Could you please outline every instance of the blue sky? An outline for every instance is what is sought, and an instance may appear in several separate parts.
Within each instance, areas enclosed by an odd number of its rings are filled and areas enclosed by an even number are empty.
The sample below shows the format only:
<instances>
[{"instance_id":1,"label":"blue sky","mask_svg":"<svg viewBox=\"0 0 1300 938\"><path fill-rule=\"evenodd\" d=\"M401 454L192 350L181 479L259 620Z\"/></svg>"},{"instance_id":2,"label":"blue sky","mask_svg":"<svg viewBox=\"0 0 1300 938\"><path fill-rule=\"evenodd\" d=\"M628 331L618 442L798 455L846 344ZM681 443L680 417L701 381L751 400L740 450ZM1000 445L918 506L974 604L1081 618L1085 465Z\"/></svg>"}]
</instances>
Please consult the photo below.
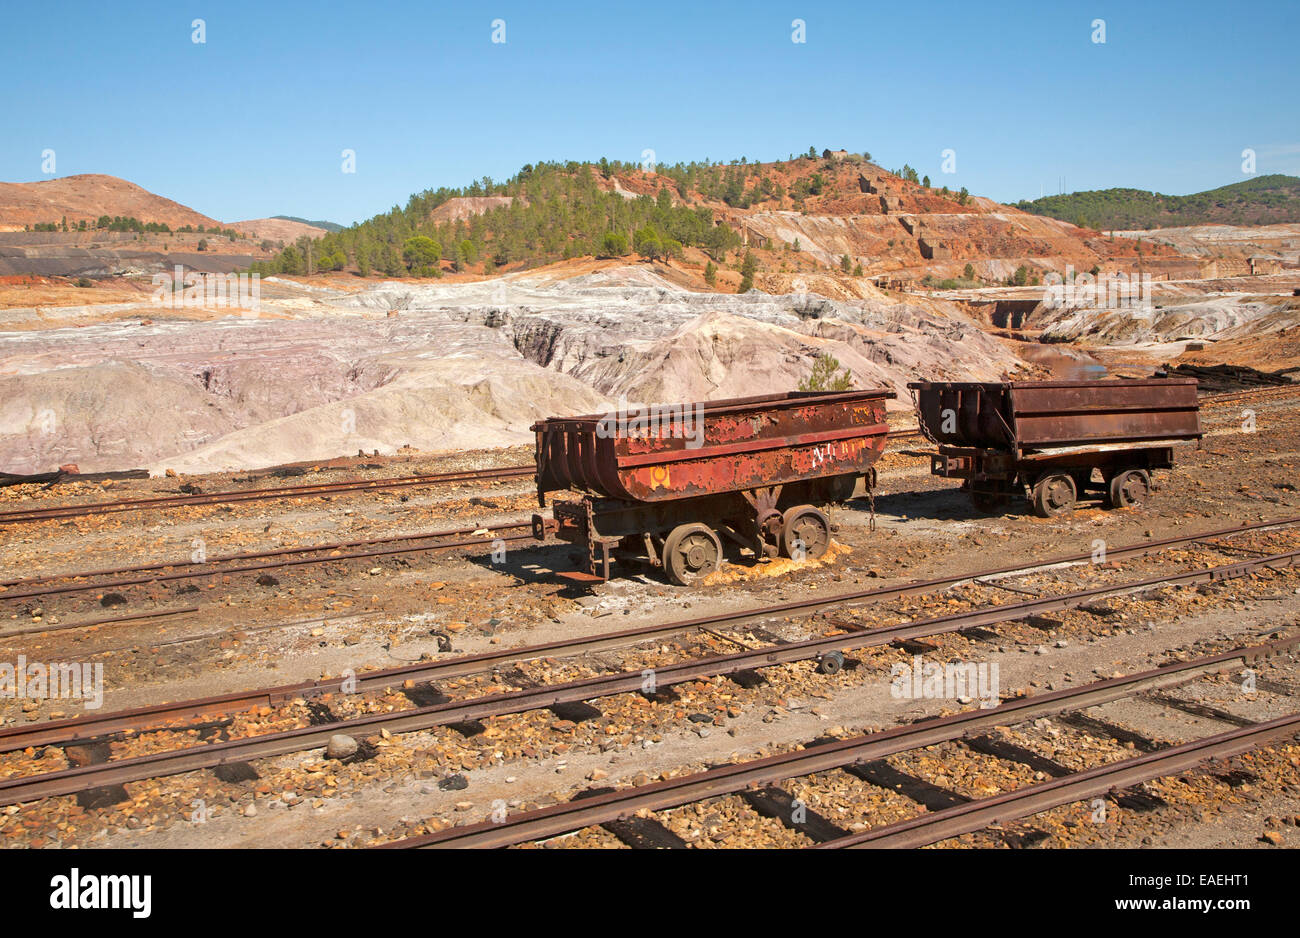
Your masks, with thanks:
<instances>
[{"instance_id":1,"label":"blue sky","mask_svg":"<svg viewBox=\"0 0 1300 938\"><path fill-rule=\"evenodd\" d=\"M425 188L462 185L485 174L503 180L525 163L546 159L639 158L647 147L664 163L695 159L775 159L815 146L867 151L887 169L909 163L941 184L1008 202L1054 192L1063 176L1068 190L1131 186L1181 194L1242 180L1242 150L1255 150L1257 172L1300 174L1299 5L1292 0L1234 5L1192 2L978 3L753 2L537 3L256 3L191 0L181 3L50 3L12 7L6 15L0 181L39 181L43 149L56 151L56 176L95 172L121 176L224 222L284 213L351 223L383 211ZM956 151L956 174L940 173L944 149ZM343 149L356 152L356 173L341 172ZM193 19L205 20L206 43L192 42ZM495 19L505 20L505 43L491 42ZM1092 42L1096 19L1105 20L1105 44ZM804 21L806 42L792 42L795 19Z\"/></svg>"}]
</instances>

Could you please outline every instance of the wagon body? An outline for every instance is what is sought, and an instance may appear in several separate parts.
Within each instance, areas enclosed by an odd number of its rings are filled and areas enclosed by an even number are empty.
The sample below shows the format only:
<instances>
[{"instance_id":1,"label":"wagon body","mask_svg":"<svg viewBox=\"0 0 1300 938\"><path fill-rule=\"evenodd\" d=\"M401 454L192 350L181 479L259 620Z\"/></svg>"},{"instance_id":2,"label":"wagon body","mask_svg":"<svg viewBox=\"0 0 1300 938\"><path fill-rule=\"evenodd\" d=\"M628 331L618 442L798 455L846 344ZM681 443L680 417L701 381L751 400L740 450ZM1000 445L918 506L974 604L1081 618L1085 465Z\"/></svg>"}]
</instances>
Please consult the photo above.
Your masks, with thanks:
<instances>
[{"instance_id":1,"label":"wagon body","mask_svg":"<svg viewBox=\"0 0 1300 938\"><path fill-rule=\"evenodd\" d=\"M1126 380L977 383L923 382L908 384L916 395L918 419L930 438L942 445L1004 450L1017 455L1039 450L1105 444L1141 444L1157 441L1196 440L1201 436L1195 379Z\"/></svg>"},{"instance_id":2,"label":"wagon body","mask_svg":"<svg viewBox=\"0 0 1300 938\"><path fill-rule=\"evenodd\" d=\"M1016 491L1028 491L1037 512L1047 517L1065 510L1097 484L1112 505L1121 507L1143 501L1151 489L1151 471L1172 467L1174 445L1202 438L1195 379L1153 379L1129 380L974 383L911 382L921 429L939 447L932 457L932 474L962 479L979 508L994 508Z\"/></svg>"},{"instance_id":3,"label":"wagon body","mask_svg":"<svg viewBox=\"0 0 1300 938\"><path fill-rule=\"evenodd\" d=\"M795 552L808 539L820 551L829 545L830 523L816 505L847 499L874 485L874 466L886 444L885 402L896 395L888 389L840 392L802 392L639 409L602 415L548 419L535 424L538 499L542 506L550 492L577 490L582 499L558 501L553 507L553 523L534 515L534 532L540 537L552 529L559 538L587 546L587 570L582 573L561 573L572 580L607 580L614 548L637 549L654 565L664 567L675 582L686 583L721 558L720 534L763 556Z\"/></svg>"},{"instance_id":4,"label":"wagon body","mask_svg":"<svg viewBox=\"0 0 1300 938\"><path fill-rule=\"evenodd\" d=\"M884 401L895 396L893 391L879 389L833 393L801 392L630 411L625 414L550 419L534 424L539 501L549 492L574 489L598 496L641 503L706 496L868 471L883 451L887 437Z\"/></svg>"}]
</instances>

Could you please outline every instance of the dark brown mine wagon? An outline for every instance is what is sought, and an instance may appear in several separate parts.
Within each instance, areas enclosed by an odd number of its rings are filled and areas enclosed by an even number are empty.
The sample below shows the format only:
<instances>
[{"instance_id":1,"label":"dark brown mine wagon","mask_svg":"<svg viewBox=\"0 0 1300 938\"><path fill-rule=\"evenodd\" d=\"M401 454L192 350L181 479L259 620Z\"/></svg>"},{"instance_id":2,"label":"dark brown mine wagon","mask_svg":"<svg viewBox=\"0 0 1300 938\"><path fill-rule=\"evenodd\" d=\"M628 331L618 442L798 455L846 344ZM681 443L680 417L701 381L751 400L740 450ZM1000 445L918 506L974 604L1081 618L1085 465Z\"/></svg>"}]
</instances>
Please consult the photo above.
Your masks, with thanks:
<instances>
[{"instance_id":1,"label":"dark brown mine wagon","mask_svg":"<svg viewBox=\"0 0 1300 938\"><path fill-rule=\"evenodd\" d=\"M689 586L717 568L723 555L720 535L761 556L821 557L829 545L833 526L819 506L873 490L874 466L886 444L885 403L895 392L878 389L832 393L805 392L648 408L599 416L552 418L535 424L538 498L543 507L548 492L578 490L583 498L553 504L555 534L587 549L587 570L559 574L582 583L607 581L614 552L634 552L665 571L673 582ZM548 530L543 516L533 515L534 534L541 539Z\"/></svg>"},{"instance_id":2,"label":"dark brown mine wagon","mask_svg":"<svg viewBox=\"0 0 1300 938\"><path fill-rule=\"evenodd\" d=\"M1115 508L1142 504L1152 492L1152 471L1172 467L1174 445L1202 438L1195 379L1154 378L1137 380L1121 380L973 383L912 382L921 430L939 449L931 455L933 475L961 479L978 510L995 511L1016 494L1026 494L1038 516L1051 517L1070 510L1078 499L1096 495Z\"/></svg>"}]
</instances>

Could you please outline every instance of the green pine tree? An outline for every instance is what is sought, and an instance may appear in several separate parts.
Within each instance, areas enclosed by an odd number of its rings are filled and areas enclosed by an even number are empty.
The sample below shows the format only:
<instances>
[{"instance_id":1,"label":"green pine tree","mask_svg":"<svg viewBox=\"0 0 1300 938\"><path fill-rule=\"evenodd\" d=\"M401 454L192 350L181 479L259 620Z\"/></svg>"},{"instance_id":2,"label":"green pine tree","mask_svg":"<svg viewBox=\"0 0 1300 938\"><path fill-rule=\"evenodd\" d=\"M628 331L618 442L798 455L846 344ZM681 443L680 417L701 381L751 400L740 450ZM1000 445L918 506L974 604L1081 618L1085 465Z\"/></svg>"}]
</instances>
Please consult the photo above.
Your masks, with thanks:
<instances>
[{"instance_id":1,"label":"green pine tree","mask_svg":"<svg viewBox=\"0 0 1300 938\"><path fill-rule=\"evenodd\" d=\"M736 293L742 294L753 288L753 281L754 275L757 269L757 263L751 252L746 252L740 271L742 278Z\"/></svg>"},{"instance_id":2,"label":"green pine tree","mask_svg":"<svg viewBox=\"0 0 1300 938\"><path fill-rule=\"evenodd\" d=\"M798 387L799 391L841 391L850 390L853 385L853 377L847 369L842 370L839 361L833 356L827 353L820 353L816 356L810 376L800 383Z\"/></svg>"}]
</instances>

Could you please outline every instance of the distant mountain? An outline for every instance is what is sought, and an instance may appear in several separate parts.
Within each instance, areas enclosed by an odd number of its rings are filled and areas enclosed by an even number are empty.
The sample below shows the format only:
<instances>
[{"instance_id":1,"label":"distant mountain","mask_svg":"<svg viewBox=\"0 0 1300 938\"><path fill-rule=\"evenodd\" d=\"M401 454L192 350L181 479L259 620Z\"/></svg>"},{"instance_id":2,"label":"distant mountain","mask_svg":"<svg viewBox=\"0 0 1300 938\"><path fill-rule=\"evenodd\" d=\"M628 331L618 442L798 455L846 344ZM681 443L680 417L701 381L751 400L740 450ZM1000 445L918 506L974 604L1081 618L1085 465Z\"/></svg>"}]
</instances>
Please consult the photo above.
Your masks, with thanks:
<instances>
[{"instance_id":1,"label":"distant mountain","mask_svg":"<svg viewBox=\"0 0 1300 938\"><path fill-rule=\"evenodd\" d=\"M1086 191L1017 202L1018 209L1094 229L1147 229L1212 224L1249 225L1300 222L1300 178L1279 174L1271 174L1187 196L1171 196L1138 189L1122 188Z\"/></svg>"},{"instance_id":2,"label":"distant mountain","mask_svg":"<svg viewBox=\"0 0 1300 938\"><path fill-rule=\"evenodd\" d=\"M275 219L295 222L324 230L328 232L335 233L344 230L344 226L333 222L317 220L309 220L301 217L282 215L270 216Z\"/></svg>"},{"instance_id":3,"label":"distant mountain","mask_svg":"<svg viewBox=\"0 0 1300 938\"><path fill-rule=\"evenodd\" d=\"M271 218L255 219L230 223L232 227L251 238L276 242L291 243L304 236L313 239L321 238L329 232L317 225L313 225L279 216Z\"/></svg>"},{"instance_id":4,"label":"distant mountain","mask_svg":"<svg viewBox=\"0 0 1300 938\"><path fill-rule=\"evenodd\" d=\"M219 222L176 202L157 195L123 179L103 174L83 174L30 183L0 183L0 229L21 230L26 225L68 222L72 226L83 220L91 224L102 216L134 218L146 223L164 223L175 229L187 225L207 229L220 226Z\"/></svg>"}]
</instances>

